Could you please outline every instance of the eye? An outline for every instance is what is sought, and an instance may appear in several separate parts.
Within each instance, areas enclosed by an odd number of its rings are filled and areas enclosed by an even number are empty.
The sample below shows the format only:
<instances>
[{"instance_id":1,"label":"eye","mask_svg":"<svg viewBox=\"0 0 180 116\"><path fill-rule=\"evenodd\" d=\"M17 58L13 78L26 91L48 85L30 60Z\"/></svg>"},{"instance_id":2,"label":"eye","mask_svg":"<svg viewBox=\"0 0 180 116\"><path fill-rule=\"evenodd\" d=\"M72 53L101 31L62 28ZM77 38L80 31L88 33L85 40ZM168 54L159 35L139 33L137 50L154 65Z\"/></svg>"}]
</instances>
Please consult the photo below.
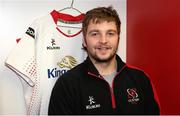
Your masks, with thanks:
<instances>
[{"instance_id":1,"label":"eye","mask_svg":"<svg viewBox=\"0 0 180 116\"><path fill-rule=\"evenodd\" d=\"M108 32L108 36L113 36L117 33L114 32Z\"/></svg>"},{"instance_id":2,"label":"eye","mask_svg":"<svg viewBox=\"0 0 180 116\"><path fill-rule=\"evenodd\" d=\"M99 33L97 32L93 32L89 34L91 35L89 36L95 37L99 35Z\"/></svg>"}]
</instances>

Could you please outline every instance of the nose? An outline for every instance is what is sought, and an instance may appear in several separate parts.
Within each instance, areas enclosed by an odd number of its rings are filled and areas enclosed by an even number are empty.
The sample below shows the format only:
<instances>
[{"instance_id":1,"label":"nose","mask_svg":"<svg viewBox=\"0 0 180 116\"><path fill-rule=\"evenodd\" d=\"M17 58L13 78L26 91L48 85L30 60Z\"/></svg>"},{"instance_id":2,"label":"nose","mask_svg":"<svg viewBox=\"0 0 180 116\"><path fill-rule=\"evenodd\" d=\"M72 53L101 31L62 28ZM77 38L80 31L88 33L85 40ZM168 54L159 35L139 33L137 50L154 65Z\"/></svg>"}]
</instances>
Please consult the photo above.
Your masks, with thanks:
<instances>
[{"instance_id":1,"label":"nose","mask_svg":"<svg viewBox=\"0 0 180 116\"><path fill-rule=\"evenodd\" d=\"M102 44L106 44L108 41L107 37L104 35L102 35L99 40L100 43Z\"/></svg>"}]
</instances>

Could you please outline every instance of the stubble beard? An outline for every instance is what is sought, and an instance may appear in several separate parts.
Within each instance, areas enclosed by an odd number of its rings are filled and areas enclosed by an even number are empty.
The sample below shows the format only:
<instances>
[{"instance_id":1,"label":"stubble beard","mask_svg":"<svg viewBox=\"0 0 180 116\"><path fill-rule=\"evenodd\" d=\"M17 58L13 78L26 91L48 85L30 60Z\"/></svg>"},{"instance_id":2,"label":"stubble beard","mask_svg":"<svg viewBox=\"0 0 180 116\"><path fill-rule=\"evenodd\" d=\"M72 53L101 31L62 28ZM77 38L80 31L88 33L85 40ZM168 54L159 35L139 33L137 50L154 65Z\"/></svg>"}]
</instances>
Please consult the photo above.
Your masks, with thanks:
<instances>
[{"instance_id":1,"label":"stubble beard","mask_svg":"<svg viewBox=\"0 0 180 116\"><path fill-rule=\"evenodd\" d=\"M116 53L117 49L115 50L106 58L101 58L97 55L96 51L94 54L89 54L89 55L95 62L104 63L111 61L116 55Z\"/></svg>"}]
</instances>

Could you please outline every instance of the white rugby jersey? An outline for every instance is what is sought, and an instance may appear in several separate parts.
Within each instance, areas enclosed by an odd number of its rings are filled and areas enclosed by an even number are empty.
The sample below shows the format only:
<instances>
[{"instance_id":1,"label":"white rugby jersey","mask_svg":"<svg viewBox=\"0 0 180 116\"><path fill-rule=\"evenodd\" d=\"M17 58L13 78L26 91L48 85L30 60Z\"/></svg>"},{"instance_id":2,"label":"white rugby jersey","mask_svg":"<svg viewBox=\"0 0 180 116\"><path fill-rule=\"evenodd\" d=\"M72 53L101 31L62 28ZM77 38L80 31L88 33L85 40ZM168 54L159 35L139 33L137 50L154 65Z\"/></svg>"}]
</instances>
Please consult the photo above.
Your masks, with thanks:
<instances>
[{"instance_id":1,"label":"white rugby jersey","mask_svg":"<svg viewBox=\"0 0 180 116\"><path fill-rule=\"evenodd\" d=\"M7 66L17 73L24 80L23 84L24 88L24 94L27 106L27 114L31 115L42 114L48 114L48 109L49 101L52 89L56 80L64 73L83 61L86 57L86 52L82 50L82 39L83 39L81 31L81 24L84 14L79 14L78 16L74 16L69 14L60 13L54 10L49 14L34 20L32 24L21 38L17 45L13 49L5 62Z\"/></svg>"}]
</instances>

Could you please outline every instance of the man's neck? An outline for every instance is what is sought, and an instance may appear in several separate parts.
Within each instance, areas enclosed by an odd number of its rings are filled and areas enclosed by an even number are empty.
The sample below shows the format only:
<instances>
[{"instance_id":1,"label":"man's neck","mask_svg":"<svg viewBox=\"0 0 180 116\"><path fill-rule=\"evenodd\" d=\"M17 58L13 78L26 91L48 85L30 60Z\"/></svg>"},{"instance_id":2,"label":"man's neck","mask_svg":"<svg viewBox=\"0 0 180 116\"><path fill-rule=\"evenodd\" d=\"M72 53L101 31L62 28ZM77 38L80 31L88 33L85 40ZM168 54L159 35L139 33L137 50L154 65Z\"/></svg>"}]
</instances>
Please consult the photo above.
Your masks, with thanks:
<instances>
[{"instance_id":1,"label":"man's neck","mask_svg":"<svg viewBox=\"0 0 180 116\"><path fill-rule=\"evenodd\" d=\"M92 62L95 66L98 71L101 75L108 75L114 72L114 70L115 72L117 68L116 55L115 57L110 60L111 61L105 62L98 62L92 59L91 60Z\"/></svg>"}]
</instances>

